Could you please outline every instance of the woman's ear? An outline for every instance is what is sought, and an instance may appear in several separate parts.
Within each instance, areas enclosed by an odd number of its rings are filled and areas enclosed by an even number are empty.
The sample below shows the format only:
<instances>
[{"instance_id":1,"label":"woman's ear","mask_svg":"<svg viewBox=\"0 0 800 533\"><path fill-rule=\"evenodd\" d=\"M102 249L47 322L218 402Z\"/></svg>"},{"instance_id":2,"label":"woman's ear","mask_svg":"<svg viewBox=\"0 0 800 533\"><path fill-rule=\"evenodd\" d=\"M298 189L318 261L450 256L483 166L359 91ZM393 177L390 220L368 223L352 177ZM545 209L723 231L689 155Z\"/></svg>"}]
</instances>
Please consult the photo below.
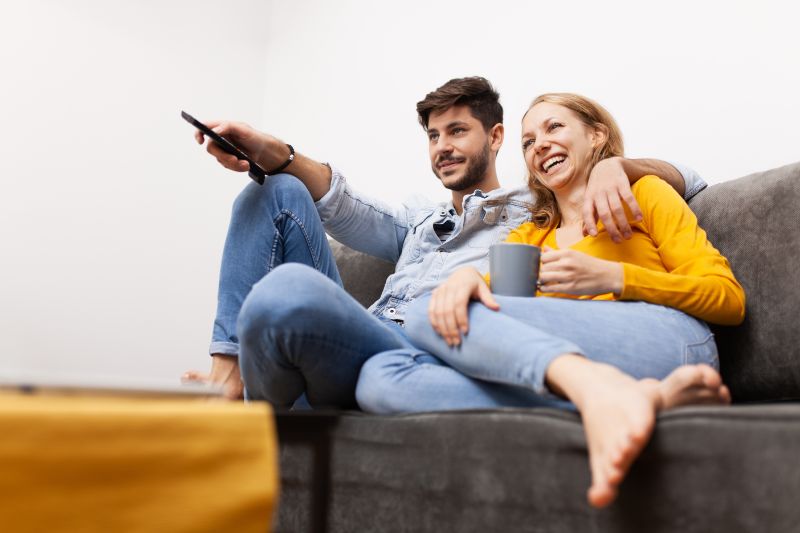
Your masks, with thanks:
<instances>
[{"instance_id":1,"label":"woman's ear","mask_svg":"<svg viewBox=\"0 0 800 533\"><path fill-rule=\"evenodd\" d=\"M594 149L601 147L605 144L608 139L609 133L608 127L605 124L599 123L595 125L593 134L592 135L592 145Z\"/></svg>"}]
</instances>

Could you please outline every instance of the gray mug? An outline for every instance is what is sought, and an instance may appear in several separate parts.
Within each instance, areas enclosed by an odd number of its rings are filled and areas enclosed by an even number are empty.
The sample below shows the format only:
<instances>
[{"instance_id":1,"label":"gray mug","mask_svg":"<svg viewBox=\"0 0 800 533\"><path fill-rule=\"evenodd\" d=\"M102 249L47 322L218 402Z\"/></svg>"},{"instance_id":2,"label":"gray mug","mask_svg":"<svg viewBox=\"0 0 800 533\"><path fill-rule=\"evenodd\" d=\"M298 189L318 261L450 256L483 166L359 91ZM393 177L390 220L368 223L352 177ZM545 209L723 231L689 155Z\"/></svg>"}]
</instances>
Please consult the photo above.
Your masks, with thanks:
<instances>
[{"instance_id":1,"label":"gray mug","mask_svg":"<svg viewBox=\"0 0 800 533\"><path fill-rule=\"evenodd\" d=\"M491 291L495 294L506 296L535 296L537 287L540 262L540 248L532 245L517 243L498 243L490 246L489 250Z\"/></svg>"}]
</instances>

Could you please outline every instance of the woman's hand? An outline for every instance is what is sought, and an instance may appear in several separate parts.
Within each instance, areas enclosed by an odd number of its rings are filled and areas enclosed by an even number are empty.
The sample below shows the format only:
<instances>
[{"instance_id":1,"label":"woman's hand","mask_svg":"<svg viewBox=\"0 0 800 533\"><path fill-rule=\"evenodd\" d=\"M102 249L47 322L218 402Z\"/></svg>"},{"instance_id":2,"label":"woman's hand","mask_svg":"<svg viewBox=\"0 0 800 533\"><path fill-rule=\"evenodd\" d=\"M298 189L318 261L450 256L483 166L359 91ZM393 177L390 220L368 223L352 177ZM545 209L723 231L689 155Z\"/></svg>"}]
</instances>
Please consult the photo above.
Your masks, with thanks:
<instances>
[{"instance_id":1,"label":"woman's hand","mask_svg":"<svg viewBox=\"0 0 800 533\"><path fill-rule=\"evenodd\" d=\"M479 300L489 308L496 311L499 307L485 281L478 271L472 267L465 267L455 272L442 284L433 291L428 311L430 321L435 331L446 341L449 346L456 346L460 344L462 334L468 333L468 318L467 307L471 299Z\"/></svg>"},{"instance_id":2,"label":"woman's hand","mask_svg":"<svg viewBox=\"0 0 800 533\"><path fill-rule=\"evenodd\" d=\"M542 250L539 278L540 290L543 292L579 295L593 295L609 293L619 294L623 287L623 268L621 263L599 259L584 253L569 249L555 250L546 246Z\"/></svg>"}]
</instances>

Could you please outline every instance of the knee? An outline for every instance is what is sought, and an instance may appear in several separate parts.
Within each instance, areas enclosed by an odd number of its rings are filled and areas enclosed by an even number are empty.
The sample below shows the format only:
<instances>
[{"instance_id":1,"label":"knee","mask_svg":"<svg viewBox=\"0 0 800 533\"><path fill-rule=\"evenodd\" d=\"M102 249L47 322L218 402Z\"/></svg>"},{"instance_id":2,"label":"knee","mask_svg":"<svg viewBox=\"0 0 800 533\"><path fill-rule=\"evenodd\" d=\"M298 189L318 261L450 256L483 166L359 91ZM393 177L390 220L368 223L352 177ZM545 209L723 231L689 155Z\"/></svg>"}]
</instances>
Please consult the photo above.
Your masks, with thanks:
<instances>
[{"instance_id":1,"label":"knee","mask_svg":"<svg viewBox=\"0 0 800 533\"><path fill-rule=\"evenodd\" d=\"M255 284L244 301L238 318L237 329L241 342L245 342L257 335L261 335L266 331L291 330L296 322L307 322L312 311L320 306L318 295L323 294L328 285L333 282L313 268L299 263L287 263L277 267Z\"/></svg>"},{"instance_id":2,"label":"knee","mask_svg":"<svg viewBox=\"0 0 800 533\"><path fill-rule=\"evenodd\" d=\"M289 174L278 174L267 177L263 185L259 185L254 182L249 183L235 199L233 207L234 216L255 211L260 213L269 212L275 215L285 208L294 208L299 204L308 203L313 205L313 201L307 189L299 179Z\"/></svg>"}]
</instances>

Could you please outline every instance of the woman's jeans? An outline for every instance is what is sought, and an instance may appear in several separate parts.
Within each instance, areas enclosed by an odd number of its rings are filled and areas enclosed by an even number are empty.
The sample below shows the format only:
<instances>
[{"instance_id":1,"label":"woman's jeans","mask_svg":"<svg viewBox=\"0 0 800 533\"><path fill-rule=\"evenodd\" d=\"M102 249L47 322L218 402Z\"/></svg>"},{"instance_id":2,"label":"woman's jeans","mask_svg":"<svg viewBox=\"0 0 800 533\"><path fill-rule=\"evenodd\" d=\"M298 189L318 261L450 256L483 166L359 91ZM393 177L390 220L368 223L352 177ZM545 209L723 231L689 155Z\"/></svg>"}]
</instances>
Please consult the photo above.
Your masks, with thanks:
<instances>
[{"instance_id":1,"label":"woman's jeans","mask_svg":"<svg viewBox=\"0 0 800 533\"><path fill-rule=\"evenodd\" d=\"M247 398L268 401L278 406L291 406L304 392L311 407L355 408L355 389L361 365L374 353L410 347L401 328L393 322L384 322L371 314L345 291L315 205L305 186L292 175L276 175L267 179L264 185L249 184L236 200L223 254L218 295L218 303L210 350L212 354L238 355Z\"/></svg>"},{"instance_id":2,"label":"woman's jeans","mask_svg":"<svg viewBox=\"0 0 800 533\"><path fill-rule=\"evenodd\" d=\"M553 359L564 353L582 354L590 359L612 365L635 378L663 378L680 365L702 363L718 368L717 349L711 332L706 324L674 309L642 302L600 301L583 301L543 297L523 298L496 296L501 311L493 311L478 302L471 303L469 309L469 332L458 347L450 347L433 329L426 313L430 296L416 300L409 307L405 329L409 339L419 350L391 350L375 356L363 366L356 396L363 410L380 413L412 412L448 409L492 408L506 406L540 406L571 407L568 403L549 394L545 386L545 372Z\"/></svg>"}]
</instances>

